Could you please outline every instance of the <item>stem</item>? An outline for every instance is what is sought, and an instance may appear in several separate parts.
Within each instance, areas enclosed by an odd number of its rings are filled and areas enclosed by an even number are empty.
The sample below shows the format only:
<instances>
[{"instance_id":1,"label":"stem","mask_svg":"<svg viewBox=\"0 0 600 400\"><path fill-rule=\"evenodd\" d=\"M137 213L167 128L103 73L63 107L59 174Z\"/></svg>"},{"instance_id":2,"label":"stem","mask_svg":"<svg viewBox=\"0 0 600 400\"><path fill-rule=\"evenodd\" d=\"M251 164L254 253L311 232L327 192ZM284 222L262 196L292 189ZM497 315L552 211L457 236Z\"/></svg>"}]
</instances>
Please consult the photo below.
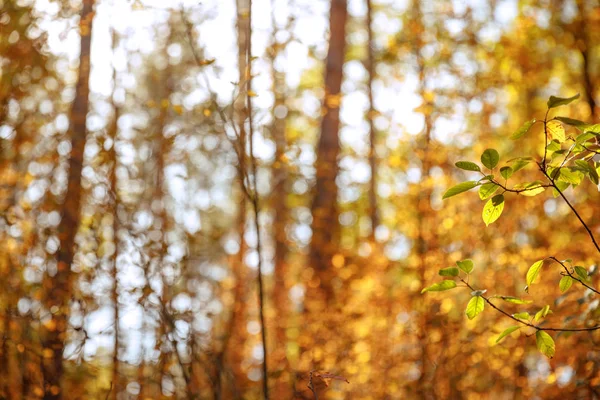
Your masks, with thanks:
<instances>
[{"instance_id":1,"label":"stem","mask_svg":"<svg viewBox=\"0 0 600 400\"><path fill-rule=\"evenodd\" d=\"M522 325L530 327L538 331L570 332L590 331L594 331L600 329L600 325L595 326L586 328L566 328L544 327L538 326L526 321L521 320L508 313L497 306L487 297L480 295L484 300L488 304L497 311L501 313L507 317L517 322ZM462 278L460 280L470 289L475 292L475 289L468 283Z\"/></svg>"},{"instance_id":2,"label":"stem","mask_svg":"<svg viewBox=\"0 0 600 400\"><path fill-rule=\"evenodd\" d=\"M550 182L552 186L559 194L572 211L576 216L587 232L599 254L600 252L600 246L596 240L591 230L578 212L574 207L569 201L564 194L558 187L555 183L553 179L549 176L542 164L541 171L547 178Z\"/></svg>"},{"instance_id":3,"label":"stem","mask_svg":"<svg viewBox=\"0 0 600 400\"><path fill-rule=\"evenodd\" d=\"M269 400L268 377L268 359L265 318L264 313L264 285L262 271L262 246L260 234L259 211L259 196L257 182L257 166L253 148L253 135L254 137L252 99L251 93L252 87L252 52L251 48L252 42L252 0L248 1L248 20L247 61L247 78L246 97L248 116L250 165L252 170L253 190L253 195L250 199L253 207L254 215L254 223L257 237L256 250L258 254L258 268L257 275L259 306L259 316L261 328L261 337L263 349L263 362L262 366L263 380L263 392L265 400Z\"/></svg>"},{"instance_id":4,"label":"stem","mask_svg":"<svg viewBox=\"0 0 600 400\"><path fill-rule=\"evenodd\" d=\"M562 266L568 276L577 281L584 286L590 290L597 294L600 294L600 291L599 291L594 288L590 286L580 279L572 274L564 263L553 256L546 258L552 260L556 262Z\"/></svg>"}]
</instances>

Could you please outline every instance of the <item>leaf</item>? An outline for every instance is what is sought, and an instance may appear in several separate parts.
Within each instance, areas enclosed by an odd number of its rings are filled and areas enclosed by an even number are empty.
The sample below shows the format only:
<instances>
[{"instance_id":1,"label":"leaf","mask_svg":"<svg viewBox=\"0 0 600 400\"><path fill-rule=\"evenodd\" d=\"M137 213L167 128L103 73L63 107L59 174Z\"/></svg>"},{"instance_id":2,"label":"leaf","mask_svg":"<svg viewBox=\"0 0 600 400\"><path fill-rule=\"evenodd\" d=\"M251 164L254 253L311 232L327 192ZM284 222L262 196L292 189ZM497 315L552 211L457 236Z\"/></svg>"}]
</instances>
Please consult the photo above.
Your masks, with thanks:
<instances>
[{"instance_id":1,"label":"leaf","mask_svg":"<svg viewBox=\"0 0 600 400\"><path fill-rule=\"evenodd\" d=\"M481 313L484 309L485 302L483 298L480 296L474 296L476 297L472 297L468 303L466 310L466 314L469 320L471 320Z\"/></svg>"},{"instance_id":2,"label":"leaf","mask_svg":"<svg viewBox=\"0 0 600 400\"><path fill-rule=\"evenodd\" d=\"M536 333L536 341L537 347L540 351L543 354L550 358L554 357L555 353L555 345L554 341L551 336L542 330L538 330Z\"/></svg>"},{"instance_id":3,"label":"leaf","mask_svg":"<svg viewBox=\"0 0 600 400\"><path fill-rule=\"evenodd\" d=\"M585 126L589 124L579 120L566 117L564 117L558 116L554 118L568 125L578 127Z\"/></svg>"},{"instance_id":4,"label":"leaf","mask_svg":"<svg viewBox=\"0 0 600 400\"><path fill-rule=\"evenodd\" d=\"M546 125L546 130L549 136L553 139L558 140L559 143L563 143L566 139L565 130L561 123L558 121L552 120L554 121L549 121Z\"/></svg>"},{"instance_id":5,"label":"leaf","mask_svg":"<svg viewBox=\"0 0 600 400\"><path fill-rule=\"evenodd\" d=\"M530 314L527 312L523 312L519 313L513 314L513 318L514 317L521 320L529 320L530 318Z\"/></svg>"},{"instance_id":6,"label":"leaf","mask_svg":"<svg viewBox=\"0 0 600 400\"><path fill-rule=\"evenodd\" d=\"M547 105L549 109L559 107L557 106L567 105L580 97L580 93L568 98L564 98L552 96L551 95L547 103Z\"/></svg>"},{"instance_id":7,"label":"leaf","mask_svg":"<svg viewBox=\"0 0 600 400\"><path fill-rule=\"evenodd\" d=\"M472 162L466 161L459 161L455 163L455 166L461 169L469 171L474 171L479 172L481 171L480 167L476 164Z\"/></svg>"},{"instance_id":8,"label":"leaf","mask_svg":"<svg viewBox=\"0 0 600 400\"><path fill-rule=\"evenodd\" d=\"M577 185L580 184L583 178L581 174L577 171L571 169L571 168L564 167L559 169L558 175L552 175L558 180L564 182Z\"/></svg>"},{"instance_id":9,"label":"leaf","mask_svg":"<svg viewBox=\"0 0 600 400\"><path fill-rule=\"evenodd\" d=\"M586 161L582 160L575 160L575 164L587 175L592 182L593 183L597 185L600 183L599 180L599 176L595 168Z\"/></svg>"},{"instance_id":10,"label":"leaf","mask_svg":"<svg viewBox=\"0 0 600 400\"><path fill-rule=\"evenodd\" d=\"M520 305L524 304L528 304L532 303L532 300L523 300L516 297L510 296L500 296L498 297L507 302L515 304L520 304Z\"/></svg>"},{"instance_id":11,"label":"leaf","mask_svg":"<svg viewBox=\"0 0 600 400\"><path fill-rule=\"evenodd\" d=\"M497 184L491 182L489 183L483 184L479 189L479 196L481 200L484 200L488 198L492 195L497 191L499 187Z\"/></svg>"},{"instance_id":12,"label":"leaf","mask_svg":"<svg viewBox=\"0 0 600 400\"><path fill-rule=\"evenodd\" d=\"M503 331L496 340L496 343L498 343L505 337L509 335L514 332L520 328L520 326L511 326Z\"/></svg>"},{"instance_id":13,"label":"leaf","mask_svg":"<svg viewBox=\"0 0 600 400\"><path fill-rule=\"evenodd\" d=\"M521 158L514 161L513 166L512 164L513 173L515 173L520 170L524 168L530 163L533 161Z\"/></svg>"},{"instance_id":14,"label":"leaf","mask_svg":"<svg viewBox=\"0 0 600 400\"><path fill-rule=\"evenodd\" d=\"M559 283L559 287L560 291L564 293L565 292L571 287L573 283L573 279L570 276L566 275L562 277Z\"/></svg>"},{"instance_id":15,"label":"leaf","mask_svg":"<svg viewBox=\"0 0 600 400\"><path fill-rule=\"evenodd\" d=\"M588 125L584 128L583 133L589 133L600 134L600 124L594 124L592 125Z\"/></svg>"},{"instance_id":16,"label":"leaf","mask_svg":"<svg viewBox=\"0 0 600 400\"><path fill-rule=\"evenodd\" d=\"M479 185L479 183L475 181L466 181L452 187L445 192L442 198L443 199L445 199L456 195L467 191Z\"/></svg>"},{"instance_id":17,"label":"leaf","mask_svg":"<svg viewBox=\"0 0 600 400\"><path fill-rule=\"evenodd\" d=\"M581 135L577 136L576 141L577 144L581 144L591 139L596 137L593 133L589 132L585 132L587 133L582 133Z\"/></svg>"},{"instance_id":18,"label":"leaf","mask_svg":"<svg viewBox=\"0 0 600 400\"><path fill-rule=\"evenodd\" d=\"M569 183L565 182L556 181L555 184L561 192L564 192L570 185ZM553 188L553 195L555 198L561 195L559 193L556 189L557 188Z\"/></svg>"},{"instance_id":19,"label":"leaf","mask_svg":"<svg viewBox=\"0 0 600 400\"><path fill-rule=\"evenodd\" d=\"M502 175L505 179L509 179L512 176L513 172L514 172L512 168L508 166L505 166L500 169L501 176Z\"/></svg>"},{"instance_id":20,"label":"leaf","mask_svg":"<svg viewBox=\"0 0 600 400\"><path fill-rule=\"evenodd\" d=\"M580 279L586 281L589 279L588 273L586 269L584 267L580 266L575 266L574 268L575 272Z\"/></svg>"},{"instance_id":21,"label":"leaf","mask_svg":"<svg viewBox=\"0 0 600 400\"><path fill-rule=\"evenodd\" d=\"M499 218L504 208L504 195L496 195L486 203L483 209L482 216L484 223L488 226Z\"/></svg>"},{"instance_id":22,"label":"leaf","mask_svg":"<svg viewBox=\"0 0 600 400\"><path fill-rule=\"evenodd\" d=\"M442 276L458 276L459 274L459 269L455 267L447 267L449 268L440 269L439 271L439 275Z\"/></svg>"},{"instance_id":23,"label":"leaf","mask_svg":"<svg viewBox=\"0 0 600 400\"><path fill-rule=\"evenodd\" d=\"M531 285L535 279L536 279L540 272L544 262L544 260L540 260L538 261L537 261L533 264L531 266L527 272L526 277L526 282L528 286L532 286Z\"/></svg>"},{"instance_id":24,"label":"leaf","mask_svg":"<svg viewBox=\"0 0 600 400\"><path fill-rule=\"evenodd\" d=\"M547 315L550 311L550 306L548 305L546 305L536 313L534 319L536 322L547 316Z\"/></svg>"},{"instance_id":25,"label":"leaf","mask_svg":"<svg viewBox=\"0 0 600 400\"><path fill-rule=\"evenodd\" d=\"M511 135L511 140L516 140L520 138L526 134L534 123L536 122L536 118L526 122L515 132Z\"/></svg>"},{"instance_id":26,"label":"leaf","mask_svg":"<svg viewBox=\"0 0 600 400\"><path fill-rule=\"evenodd\" d=\"M481 157L481 161L483 165L489 169L493 169L498 164L499 160L499 153L494 149L486 149L483 153Z\"/></svg>"},{"instance_id":27,"label":"leaf","mask_svg":"<svg viewBox=\"0 0 600 400\"><path fill-rule=\"evenodd\" d=\"M449 290L454 288L457 286L455 281L451 280L443 280L442 282L434 284L422 290L421 293L422 294L426 292L436 292Z\"/></svg>"},{"instance_id":28,"label":"leaf","mask_svg":"<svg viewBox=\"0 0 600 400\"><path fill-rule=\"evenodd\" d=\"M474 268L474 264L472 260L470 259L464 259L466 260L458 261L456 263L461 270L468 274L471 273Z\"/></svg>"},{"instance_id":29,"label":"leaf","mask_svg":"<svg viewBox=\"0 0 600 400\"><path fill-rule=\"evenodd\" d=\"M523 190L519 194L524 196L531 197L535 196L543 192L544 192L545 188L540 185L544 184L538 180L538 181L523 183L514 186L513 189L518 190Z\"/></svg>"}]
</instances>

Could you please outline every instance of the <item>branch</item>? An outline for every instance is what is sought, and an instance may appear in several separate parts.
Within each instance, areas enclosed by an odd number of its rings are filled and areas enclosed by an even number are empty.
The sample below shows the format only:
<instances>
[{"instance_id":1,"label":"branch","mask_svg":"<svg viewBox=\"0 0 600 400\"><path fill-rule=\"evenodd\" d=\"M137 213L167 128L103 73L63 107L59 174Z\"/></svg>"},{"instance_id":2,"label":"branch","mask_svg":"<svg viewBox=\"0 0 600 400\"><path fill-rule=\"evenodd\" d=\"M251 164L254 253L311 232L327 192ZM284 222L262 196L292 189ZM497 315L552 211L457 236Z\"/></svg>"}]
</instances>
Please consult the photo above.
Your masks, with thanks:
<instances>
[{"instance_id":1,"label":"branch","mask_svg":"<svg viewBox=\"0 0 600 400\"><path fill-rule=\"evenodd\" d=\"M547 177L550 182L552 186L559 194L579 220L587 232L593 243L599 254L600 252L600 246L596 240L591 230L578 212L555 183L553 179L549 176L545 169L543 163L540 167L541 172Z\"/></svg>"},{"instance_id":2,"label":"branch","mask_svg":"<svg viewBox=\"0 0 600 400\"><path fill-rule=\"evenodd\" d=\"M600 329L600 325L595 326L586 328L566 328L544 327L539 326L531 323L527 321L521 320L515 317L509 313L503 310L497 306L487 297L480 295L484 300L488 304L497 311L509 318L517 322L522 325L530 327L538 331L570 332L593 331ZM476 290L471 285L461 278L460 280L470 289L474 292Z\"/></svg>"},{"instance_id":3,"label":"branch","mask_svg":"<svg viewBox=\"0 0 600 400\"><path fill-rule=\"evenodd\" d=\"M599 291L594 288L590 286L580 279L572 274L564 263L553 256L546 258L556 262L561 265L564 269L567 275L572 278L572 279L577 281L584 286L590 290L597 294L600 294L600 291Z\"/></svg>"}]
</instances>

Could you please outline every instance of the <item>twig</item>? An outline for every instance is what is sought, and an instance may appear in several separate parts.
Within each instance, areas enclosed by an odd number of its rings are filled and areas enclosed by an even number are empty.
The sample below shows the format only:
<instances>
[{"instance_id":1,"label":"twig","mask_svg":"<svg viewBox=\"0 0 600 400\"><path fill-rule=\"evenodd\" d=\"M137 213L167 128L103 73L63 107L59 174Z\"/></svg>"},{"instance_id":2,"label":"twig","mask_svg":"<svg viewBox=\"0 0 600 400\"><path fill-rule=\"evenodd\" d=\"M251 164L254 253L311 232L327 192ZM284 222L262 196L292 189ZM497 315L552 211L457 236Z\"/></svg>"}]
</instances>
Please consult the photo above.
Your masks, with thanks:
<instances>
[{"instance_id":1,"label":"twig","mask_svg":"<svg viewBox=\"0 0 600 400\"><path fill-rule=\"evenodd\" d=\"M522 325L530 327L538 331L570 332L593 331L600 329L600 325L595 326L586 328L566 328L544 327L539 326L523 320L517 318L495 305L488 297L482 295L478 295L493 308L507 317L517 322ZM465 281L465 280L461 278L460 280L470 289L473 291L477 290Z\"/></svg>"},{"instance_id":2,"label":"twig","mask_svg":"<svg viewBox=\"0 0 600 400\"><path fill-rule=\"evenodd\" d=\"M561 265L564 269L566 273L570 278L575 280L590 290L597 294L600 294L600 291L599 291L585 283L585 282L572 274L564 263L553 256L546 258L552 260L556 262Z\"/></svg>"}]
</instances>

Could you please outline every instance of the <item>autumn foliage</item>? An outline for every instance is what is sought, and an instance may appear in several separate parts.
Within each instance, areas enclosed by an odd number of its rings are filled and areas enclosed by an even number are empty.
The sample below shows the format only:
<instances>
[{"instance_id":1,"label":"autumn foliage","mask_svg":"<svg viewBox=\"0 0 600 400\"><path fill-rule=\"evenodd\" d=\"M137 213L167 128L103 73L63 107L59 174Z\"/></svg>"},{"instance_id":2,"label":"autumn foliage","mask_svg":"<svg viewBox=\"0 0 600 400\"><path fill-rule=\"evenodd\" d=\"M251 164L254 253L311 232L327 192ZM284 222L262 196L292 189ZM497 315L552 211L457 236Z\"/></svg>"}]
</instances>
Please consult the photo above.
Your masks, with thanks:
<instances>
[{"instance_id":1,"label":"autumn foliage","mask_svg":"<svg viewBox=\"0 0 600 400\"><path fill-rule=\"evenodd\" d=\"M516 1L451 2L367 0L158 2L149 0L0 0L0 399L589 399L600 398L600 242L600 124L597 104L600 58L600 7L592 0L534 2Z\"/></svg>"}]
</instances>

